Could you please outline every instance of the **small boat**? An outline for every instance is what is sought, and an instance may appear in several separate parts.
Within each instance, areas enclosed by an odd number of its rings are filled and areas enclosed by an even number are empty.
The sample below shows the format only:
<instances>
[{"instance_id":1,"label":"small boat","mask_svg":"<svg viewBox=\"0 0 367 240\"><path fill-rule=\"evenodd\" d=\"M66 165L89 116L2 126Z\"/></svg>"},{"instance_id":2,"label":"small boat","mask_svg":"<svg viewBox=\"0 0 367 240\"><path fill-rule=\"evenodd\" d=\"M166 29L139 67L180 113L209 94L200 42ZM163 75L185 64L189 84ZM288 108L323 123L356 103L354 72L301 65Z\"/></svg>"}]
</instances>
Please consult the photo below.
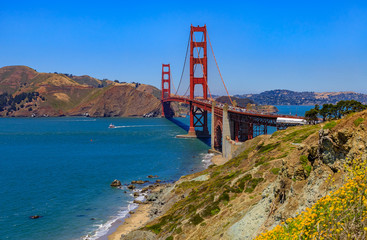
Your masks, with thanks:
<instances>
[{"instance_id":1,"label":"small boat","mask_svg":"<svg viewBox=\"0 0 367 240\"><path fill-rule=\"evenodd\" d=\"M116 128L114 127L116 126L111 123L109 126L109 128Z\"/></svg>"}]
</instances>

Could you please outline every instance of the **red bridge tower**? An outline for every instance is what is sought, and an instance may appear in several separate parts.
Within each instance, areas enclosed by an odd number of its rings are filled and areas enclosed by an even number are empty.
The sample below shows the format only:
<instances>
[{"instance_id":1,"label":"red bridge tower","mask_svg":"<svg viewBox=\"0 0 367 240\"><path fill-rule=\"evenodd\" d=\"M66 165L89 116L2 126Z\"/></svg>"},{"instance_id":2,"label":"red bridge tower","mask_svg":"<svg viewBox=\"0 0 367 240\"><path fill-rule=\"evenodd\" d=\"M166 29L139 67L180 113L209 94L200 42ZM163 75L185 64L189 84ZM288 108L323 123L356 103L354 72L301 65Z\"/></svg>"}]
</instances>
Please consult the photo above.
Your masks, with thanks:
<instances>
[{"instance_id":1,"label":"red bridge tower","mask_svg":"<svg viewBox=\"0 0 367 240\"><path fill-rule=\"evenodd\" d=\"M170 85L171 83L170 64L162 64L162 86L161 91L162 95L161 98L162 100L166 99L170 97L171 91ZM169 118L173 116L170 106L170 102L162 102L162 117L167 117Z\"/></svg>"},{"instance_id":2,"label":"red bridge tower","mask_svg":"<svg viewBox=\"0 0 367 240\"><path fill-rule=\"evenodd\" d=\"M190 100L194 100L195 85L202 85L203 93L203 99L206 100L208 99L207 93L208 95L207 60L207 34L206 25L199 27L200 26L195 27L191 25L190 38L191 39L190 46ZM194 107L191 101L190 106L190 128L188 134L193 136L204 137L209 136L208 126L207 111L197 107ZM203 34L202 41L197 41L195 38L195 32L200 32ZM203 128L200 130L196 131L195 127ZM200 56L200 52L202 52L202 57ZM203 74L199 76L198 72ZM198 57L194 57L195 54Z\"/></svg>"}]
</instances>

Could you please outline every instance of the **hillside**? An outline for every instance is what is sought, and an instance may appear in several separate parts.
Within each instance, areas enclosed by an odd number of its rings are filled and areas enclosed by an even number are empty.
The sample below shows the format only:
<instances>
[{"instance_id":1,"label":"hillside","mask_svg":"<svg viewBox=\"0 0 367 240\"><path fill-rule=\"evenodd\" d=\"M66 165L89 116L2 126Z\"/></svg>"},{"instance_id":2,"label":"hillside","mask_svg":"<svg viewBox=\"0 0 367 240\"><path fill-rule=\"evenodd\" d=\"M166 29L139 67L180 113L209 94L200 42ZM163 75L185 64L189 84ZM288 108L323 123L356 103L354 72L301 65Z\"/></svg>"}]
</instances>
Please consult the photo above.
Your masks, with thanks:
<instances>
[{"instance_id":1,"label":"hillside","mask_svg":"<svg viewBox=\"0 0 367 240\"><path fill-rule=\"evenodd\" d=\"M112 116L115 117L125 117L142 116L150 113L154 116L158 116L161 110L160 105L160 90L152 86L143 84L129 83L118 83L107 80L100 80L86 75L80 76L74 76L70 74L46 73L40 73L31 68L24 66L9 66L0 68L0 116L22 117L35 116L77 116L88 115L94 117Z\"/></svg>"},{"instance_id":2,"label":"hillside","mask_svg":"<svg viewBox=\"0 0 367 240\"><path fill-rule=\"evenodd\" d=\"M264 105L314 105L318 104L320 105L330 103L335 104L342 100L355 100L367 105L367 94L364 94L352 92L323 92L319 93L313 92L296 92L288 90L272 90L270 91L266 91L259 94L252 94L236 95L236 97L243 98L247 98L252 100L259 104Z\"/></svg>"},{"instance_id":3,"label":"hillside","mask_svg":"<svg viewBox=\"0 0 367 240\"><path fill-rule=\"evenodd\" d=\"M204 171L183 177L170 189L170 193L159 204L165 206L157 218L154 218L143 227L138 230L121 237L121 239L180 239L253 239L261 233L274 227L306 210L331 191L337 189L344 183L345 171L345 159L367 158L367 144L366 127L367 111L352 114L340 120L321 124L293 127L277 132L270 136L259 136L244 143L237 152L237 156L223 165L211 166Z\"/></svg>"}]
</instances>

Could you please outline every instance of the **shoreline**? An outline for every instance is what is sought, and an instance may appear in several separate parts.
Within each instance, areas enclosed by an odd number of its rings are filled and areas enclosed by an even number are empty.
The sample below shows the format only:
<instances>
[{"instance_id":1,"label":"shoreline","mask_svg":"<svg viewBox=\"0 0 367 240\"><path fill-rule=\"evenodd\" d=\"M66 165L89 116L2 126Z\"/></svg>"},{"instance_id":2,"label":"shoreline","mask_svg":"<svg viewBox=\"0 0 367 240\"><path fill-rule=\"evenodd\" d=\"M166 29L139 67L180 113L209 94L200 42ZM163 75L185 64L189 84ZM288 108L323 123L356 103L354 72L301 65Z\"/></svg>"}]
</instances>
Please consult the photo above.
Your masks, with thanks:
<instances>
[{"instance_id":1,"label":"shoreline","mask_svg":"<svg viewBox=\"0 0 367 240\"><path fill-rule=\"evenodd\" d=\"M165 183L157 185L156 184L150 185L151 190L146 195L145 201L140 203L133 213L129 215L125 218L121 220L121 224L111 233L107 235L107 240L120 240L122 236L125 236L130 233L134 231L139 229L144 226L149 222L162 215L177 201L179 200L179 196L172 192L175 186L181 179L188 175L182 175L179 180L178 180L173 183ZM224 164L226 161L219 155L210 155L210 164L207 164L206 163L205 170L211 164L220 165Z\"/></svg>"},{"instance_id":2,"label":"shoreline","mask_svg":"<svg viewBox=\"0 0 367 240\"><path fill-rule=\"evenodd\" d=\"M151 221L165 212L162 211L165 204L168 199L165 198L165 196L170 196L170 190L173 189L174 184L166 183L162 184L156 185L151 185L150 188L152 188L148 194L146 200L138 204L140 205L131 213L125 218L122 221L119 225L111 234L107 235L108 240L120 240L121 236L125 235L146 225L150 221Z\"/></svg>"}]
</instances>

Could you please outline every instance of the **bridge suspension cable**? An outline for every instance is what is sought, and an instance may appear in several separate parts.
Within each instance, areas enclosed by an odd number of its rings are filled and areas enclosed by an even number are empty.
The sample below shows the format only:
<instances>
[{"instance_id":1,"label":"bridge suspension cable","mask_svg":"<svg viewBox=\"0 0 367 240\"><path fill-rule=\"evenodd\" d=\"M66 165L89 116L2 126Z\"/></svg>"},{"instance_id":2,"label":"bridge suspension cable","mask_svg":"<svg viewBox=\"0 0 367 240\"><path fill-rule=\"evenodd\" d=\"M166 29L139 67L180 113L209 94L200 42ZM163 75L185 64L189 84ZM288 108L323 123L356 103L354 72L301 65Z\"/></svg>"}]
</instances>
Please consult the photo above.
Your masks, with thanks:
<instances>
[{"instance_id":1,"label":"bridge suspension cable","mask_svg":"<svg viewBox=\"0 0 367 240\"><path fill-rule=\"evenodd\" d=\"M190 88L190 85L189 85L186 90L184 94L185 97L188 92ZM198 53L199 57L202 49L203 48L199 48L199 55ZM194 68L194 73L196 71L197 65L195 65ZM202 37L201 41L205 40L204 39L204 35L202 35ZM189 36L189 42L191 40L191 36Z\"/></svg>"},{"instance_id":2,"label":"bridge suspension cable","mask_svg":"<svg viewBox=\"0 0 367 240\"><path fill-rule=\"evenodd\" d=\"M211 99L213 99L212 95L211 94L211 93L206 77L203 64L201 61L200 54L199 50L196 48L196 49L198 53L198 57L202 70L204 78L204 80L206 83L209 93ZM195 43L196 42L195 35L194 33L193 35Z\"/></svg>"},{"instance_id":3,"label":"bridge suspension cable","mask_svg":"<svg viewBox=\"0 0 367 240\"><path fill-rule=\"evenodd\" d=\"M210 39L208 32L207 33L209 42L211 49L216 65L221 78L222 82L224 86L230 101L232 105L232 107L233 105L234 107L233 102L230 96L226 86L225 84L219 68L215 55L213 49Z\"/></svg>"},{"instance_id":4,"label":"bridge suspension cable","mask_svg":"<svg viewBox=\"0 0 367 240\"><path fill-rule=\"evenodd\" d=\"M175 95L177 95L179 88L180 88L184 73L187 59L188 51L189 50L190 38L191 38L189 33L189 37L188 39L186 51L185 58L182 71L181 76L178 87L176 90Z\"/></svg>"}]
</instances>

